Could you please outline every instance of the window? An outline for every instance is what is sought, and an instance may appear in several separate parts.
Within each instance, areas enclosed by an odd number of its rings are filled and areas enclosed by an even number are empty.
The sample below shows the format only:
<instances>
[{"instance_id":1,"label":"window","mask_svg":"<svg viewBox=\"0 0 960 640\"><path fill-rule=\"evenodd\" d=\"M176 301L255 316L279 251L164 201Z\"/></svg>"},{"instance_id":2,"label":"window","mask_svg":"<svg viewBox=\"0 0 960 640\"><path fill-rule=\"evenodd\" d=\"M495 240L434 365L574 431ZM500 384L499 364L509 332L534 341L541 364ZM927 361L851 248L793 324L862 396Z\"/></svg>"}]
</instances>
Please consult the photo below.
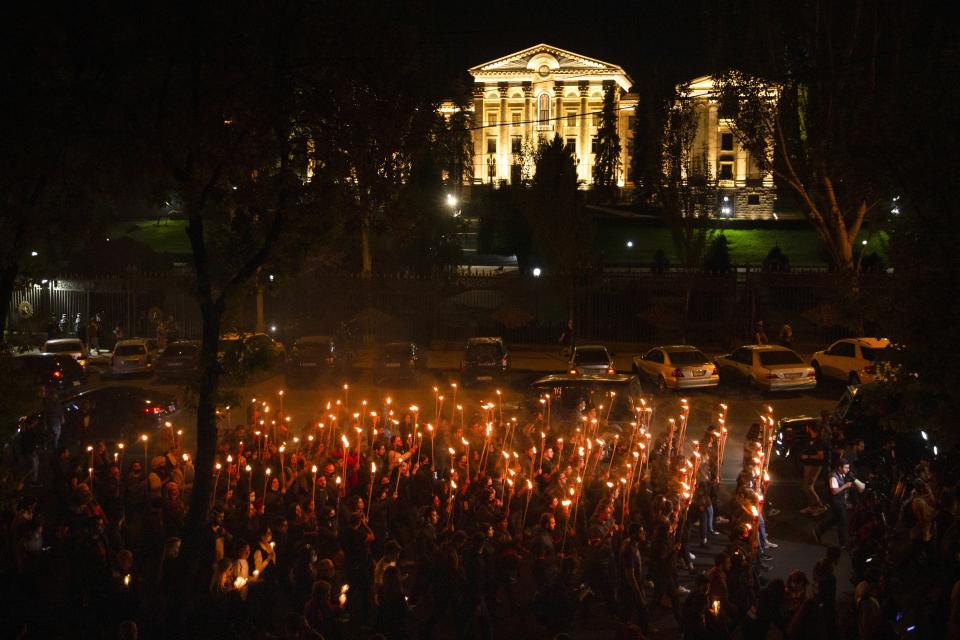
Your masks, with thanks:
<instances>
[{"instance_id":1,"label":"window","mask_svg":"<svg viewBox=\"0 0 960 640\"><path fill-rule=\"evenodd\" d=\"M721 161L719 167L719 174L718 176L720 180L734 180L734 175L733 168L734 166L732 161Z\"/></svg>"},{"instance_id":2,"label":"window","mask_svg":"<svg viewBox=\"0 0 960 640\"><path fill-rule=\"evenodd\" d=\"M628 130L633 131L635 127L636 123L636 117L634 116L628 116Z\"/></svg>"},{"instance_id":3,"label":"window","mask_svg":"<svg viewBox=\"0 0 960 640\"><path fill-rule=\"evenodd\" d=\"M522 116L521 112L517 111L513 111L511 114L511 118L512 126L516 127L521 125L522 121Z\"/></svg>"},{"instance_id":4,"label":"window","mask_svg":"<svg viewBox=\"0 0 960 640\"><path fill-rule=\"evenodd\" d=\"M643 358L649 361L659 363L663 363L664 361L663 353L658 350L652 350Z\"/></svg>"},{"instance_id":5,"label":"window","mask_svg":"<svg viewBox=\"0 0 960 640\"><path fill-rule=\"evenodd\" d=\"M841 342L834 345L830 350L830 355L842 357L847 357L851 358L855 357L855 344L848 342Z\"/></svg>"},{"instance_id":6,"label":"window","mask_svg":"<svg viewBox=\"0 0 960 640\"><path fill-rule=\"evenodd\" d=\"M540 125L547 125L550 118L550 99L548 94L544 93L538 97L538 119Z\"/></svg>"},{"instance_id":7,"label":"window","mask_svg":"<svg viewBox=\"0 0 960 640\"><path fill-rule=\"evenodd\" d=\"M496 167L496 161L488 161L487 165L488 169L488 178L495 178L497 174Z\"/></svg>"},{"instance_id":8,"label":"window","mask_svg":"<svg viewBox=\"0 0 960 640\"><path fill-rule=\"evenodd\" d=\"M741 348L734 352L731 359L736 362L743 364L752 365L753 359L753 352L749 349L745 349Z\"/></svg>"},{"instance_id":9,"label":"window","mask_svg":"<svg viewBox=\"0 0 960 640\"><path fill-rule=\"evenodd\" d=\"M600 127L601 125L601 121L602 115L603 114L594 112L592 115L592 125L595 127Z\"/></svg>"},{"instance_id":10,"label":"window","mask_svg":"<svg viewBox=\"0 0 960 640\"><path fill-rule=\"evenodd\" d=\"M497 138L488 138L487 143L487 154L493 154L497 153Z\"/></svg>"},{"instance_id":11,"label":"window","mask_svg":"<svg viewBox=\"0 0 960 640\"><path fill-rule=\"evenodd\" d=\"M591 139L591 153L596 154L598 151L598 137L594 135Z\"/></svg>"},{"instance_id":12,"label":"window","mask_svg":"<svg viewBox=\"0 0 960 640\"><path fill-rule=\"evenodd\" d=\"M760 196L757 194L748 194L747 199L747 205L760 205Z\"/></svg>"},{"instance_id":13,"label":"window","mask_svg":"<svg viewBox=\"0 0 960 640\"><path fill-rule=\"evenodd\" d=\"M721 151L734 151L734 137L732 133L721 133Z\"/></svg>"},{"instance_id":14,"label":"window","mask_svg":"<svg viewBox=\"0 0 960 640\"><path fill-rule=\"evenodd\" d=\"M498 113L487 113L487 126L496 126L498 122Z\"/></svg>"},{"instance_id":15,"label":"window","mask_svg":"<svg viewBox=\"0 0 960 640\"><path fill-rule=\"evenodd\" d=\"M576 154L576 138L572 137L568 137L566 140L565 149L570 151Z\"/></svg>"},{"instance_id":16,"label":"window","mask_svg":"<svg viewBox=\"0 0 960 640\"><path fill-rule=\"evenodd\" d=\"M575 127L577 123L577 111L566 111L566 123L568 127Z\"/></svg>"},{"instance_id":17,"label":"window","mask_svg":"<svg viewBox=\"0 0 960 640\"><path fill-rule=\"evenodd\" d=\"M522 151L522 136L511 136L511 153L516 154L520 154Z\"/></svg>"}]
</instances>

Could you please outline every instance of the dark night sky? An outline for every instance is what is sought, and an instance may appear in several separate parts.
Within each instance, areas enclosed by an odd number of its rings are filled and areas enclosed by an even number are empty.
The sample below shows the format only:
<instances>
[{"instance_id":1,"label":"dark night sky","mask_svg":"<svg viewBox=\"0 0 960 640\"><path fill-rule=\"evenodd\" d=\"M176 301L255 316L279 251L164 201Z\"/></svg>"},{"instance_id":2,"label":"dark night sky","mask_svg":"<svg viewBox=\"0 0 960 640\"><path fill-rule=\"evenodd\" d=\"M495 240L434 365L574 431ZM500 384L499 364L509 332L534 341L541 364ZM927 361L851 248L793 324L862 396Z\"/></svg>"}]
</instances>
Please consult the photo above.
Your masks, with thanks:
<instances>
[{"instance_id":1,"label":"dark night sky","mask_svg":"<svg viewBox=\"0 0 960 640\"><path fill-rule=\"evenodd\" d=\"M453 7L446 3L431 1L418 22L425 35L445 52L443 66L446 74L464 73L467 68L542 42L620 65L637 81L638 77L655 69L662 74L679 79L714 70L718 61L706 54L716 39L709 27L710 19L701 2L652 0L647 2L593 0L542 2L511 2L503 0L493 0L484 2L472 2Z\"/></svg>"}]
</instances>

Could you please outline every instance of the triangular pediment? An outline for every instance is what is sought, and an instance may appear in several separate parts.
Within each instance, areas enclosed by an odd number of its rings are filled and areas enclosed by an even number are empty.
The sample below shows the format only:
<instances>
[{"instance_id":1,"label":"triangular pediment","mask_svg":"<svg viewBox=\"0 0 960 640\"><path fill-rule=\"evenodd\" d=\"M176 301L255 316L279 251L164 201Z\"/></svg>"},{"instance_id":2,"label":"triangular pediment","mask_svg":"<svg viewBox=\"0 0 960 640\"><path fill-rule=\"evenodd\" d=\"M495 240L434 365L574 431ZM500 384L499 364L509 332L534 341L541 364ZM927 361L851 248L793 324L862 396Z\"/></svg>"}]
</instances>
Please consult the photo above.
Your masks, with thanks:
<instances>
[{"instance_id":1,"label":"triangular pediment","mask_svg":"<svg viewBox=\"0 0 960 640\"><path fill-rule=\"evenodd\" d=\"M527 76L554 77L558 79L581 76L604 77L614 80L626 91L632 83L621 66L542 43L473 67L469 71L476 81L490 82L500 80L516 79Z\"/></svg>"}]
</instances>

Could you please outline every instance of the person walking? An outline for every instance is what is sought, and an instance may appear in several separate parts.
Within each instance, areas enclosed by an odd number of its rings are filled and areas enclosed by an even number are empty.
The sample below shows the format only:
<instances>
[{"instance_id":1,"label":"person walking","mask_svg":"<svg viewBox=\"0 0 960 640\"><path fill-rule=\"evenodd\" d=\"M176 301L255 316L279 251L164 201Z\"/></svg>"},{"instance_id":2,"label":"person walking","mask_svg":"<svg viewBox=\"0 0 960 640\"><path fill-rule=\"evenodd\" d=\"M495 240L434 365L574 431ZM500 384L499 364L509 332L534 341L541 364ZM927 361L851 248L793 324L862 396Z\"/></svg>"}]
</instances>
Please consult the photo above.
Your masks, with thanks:
<instances>
[{"instance_id":1,"label":"person walking","mask_svg":"<svg viewBox=\"0 0 960 640\"><path fill-rule=\"evenodd\" d=\"M561 354L567 356L573 355L572 354L576 344L576 334L572 317L568 321L558 341L562 344Z\"/></svg>"},{"instance_id":2,"label":"person walking","mask_svg":"<svg viewBox=\"0 0 960 640\"><path fill-rule=\"evenodd\" d=\"M787 320L782 326L779 333L778 340L779 344L788 348L792 348L793 332L792 327Z\"/></svg>"},{"instance_id":3,"label":"person walking","mask_svg":"<svg viewBox=\"0 0 960 640\"><path fill-rule=\"evenodd\" d=\"M831 496L830 503L830 517L819 524L814 531L814 537L818 544L822 544L822 535L829 529L836 526L839 543L840 547L846 547L848 542L847 529L848 519L849 491L854 485L853 480L849 479L850 467L849 463L846 459L840 458L829 477L828 484Z\"/></svg>"},{"instance_id":4,"label":"person walking","mask_svg":"<svg viewBox=\"0 0 960 640\"><path fill-rule=\"evenodd\" d=\"M823 465L828 455L828 450L821 438L816 424L809 423L805 425L806 435L801 444L800 459L803 465L802 489L804 496L808 502L807 506L801 509L801 513L812 515L819 515L827 509L823 504L816 490L815 486Z\"/></svg>"},{"instance_id":5,"label":"person walking","mask_svg":"<svg viewBox=\"0 0 960 640\"><path fill-rule=\"evenodd\" d=\"M87 335L89 342L89 350L92 355L99 355L100 344L99 340L100 326L100 318L99 314L95 314L90 318L87 329Z\"/></svg>"}]
</instances>

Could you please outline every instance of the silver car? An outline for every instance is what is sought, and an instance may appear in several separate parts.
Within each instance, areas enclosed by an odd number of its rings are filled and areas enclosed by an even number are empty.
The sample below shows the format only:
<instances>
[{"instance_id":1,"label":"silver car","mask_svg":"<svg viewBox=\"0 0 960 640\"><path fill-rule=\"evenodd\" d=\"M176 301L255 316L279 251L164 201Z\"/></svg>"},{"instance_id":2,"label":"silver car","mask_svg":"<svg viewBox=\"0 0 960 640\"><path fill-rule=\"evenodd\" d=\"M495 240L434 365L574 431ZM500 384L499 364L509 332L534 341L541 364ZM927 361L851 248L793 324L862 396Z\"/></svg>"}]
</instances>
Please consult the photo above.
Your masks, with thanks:
<instances>
[{"instance_id":1,"label":"silver car","mask_svg":"<svg viewBox=\"0 0 960 640\"><path fill-rule=\"evenodd\" d=\"M689 345L656 346L642 356L635 357L633 361L634 372L643 377L654 382L658 391L669 389L715 388L719 383L718 367L696 347Z\"/></svg>"},{"instance_id":2,"label":"silver car","mask_svg":"<svg viewBox=\"0 0 960 640\"><path fill-rule=\"evenodd\" d=\"M77 338L61 338L57 339L46 340L42 348L42 352L56 354L69 355L83 367L85 367L88 359L88 352L85 346L81 340Z\"/></svg>"},{"instance_id":3,"label":"silver car","mask_svg":"<svg viewBox=\"0 0 960 640\"><path fill-rule=\"evenodd\" d=\"M722 381L736 381L762 391L793 391L814 389L817 383L815 370L810 366L797 354L788 348L777 345L746 345L737 349L730 354L719 357L716 362Z\"/></svg>"},{"instance_id":4,"label":"silver car","mask_svg":"<svg viewBox=\"0 0 960 640\"><path fill-rule=\"evenodd\" d=\"M615 369L612 354L602 345L579 345L574 347L568 365L568 372L573 375L596 374L615 374Z\"/></svg>"},{"instance_id":5,"label":"silver car","mask_svg":"<svg viewBox=\"0 0 960 640\"><path fill-rule=\"evenodd\" d=\"M110 362L110 371L111 375L145 374L152 373L158 355L156 341L140 338L132 338L118 341L114 348Z\"/></svg>"}]
</instances>

